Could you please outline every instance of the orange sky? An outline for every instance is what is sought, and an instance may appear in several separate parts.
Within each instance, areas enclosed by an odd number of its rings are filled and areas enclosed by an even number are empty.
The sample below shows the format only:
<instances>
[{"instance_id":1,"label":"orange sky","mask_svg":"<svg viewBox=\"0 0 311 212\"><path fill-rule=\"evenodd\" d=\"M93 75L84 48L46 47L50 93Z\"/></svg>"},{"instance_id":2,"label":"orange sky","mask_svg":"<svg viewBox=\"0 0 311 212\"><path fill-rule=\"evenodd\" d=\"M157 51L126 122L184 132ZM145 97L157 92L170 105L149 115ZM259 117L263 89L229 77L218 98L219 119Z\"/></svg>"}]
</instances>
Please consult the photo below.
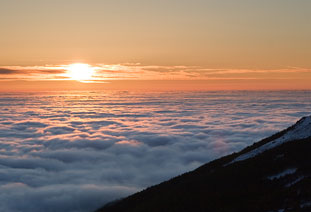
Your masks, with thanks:
<instances>
[{"instance_id":1,"label":"orange sky","mask_svg":"<svg viewBox=\"0 0 311 212\"><path fill-rule=\"evenodd\" d=\"M45 90L44 82L52 80L64 89L70 86L72 78L66 76L68 65L74 63L86 63L95 68L96 72L92 79L93 84L84 85L81 87L99 88L120 86L120 89L130 89L136 86L138 80L155 80L174 81L171 87L164 82L159 86L154 86L149 83L139 85L150 89L154 87L176 89L311 89L311 52L311 12L311 0L273 0L252 1L238 0L219 1L209 0L185 1L181 0L136 0L131 1L119 0L109 1L93 0L33 0L29 1L11 0L1 0L0 5L0 26L1 30L0 43L0 91L32 89L36 91L38 86ZM97 84L113 80L104 86ZM124 80L134 80L125 84ZM183 80L181 84L176 80Z\"/></svg>"}]
</instances>

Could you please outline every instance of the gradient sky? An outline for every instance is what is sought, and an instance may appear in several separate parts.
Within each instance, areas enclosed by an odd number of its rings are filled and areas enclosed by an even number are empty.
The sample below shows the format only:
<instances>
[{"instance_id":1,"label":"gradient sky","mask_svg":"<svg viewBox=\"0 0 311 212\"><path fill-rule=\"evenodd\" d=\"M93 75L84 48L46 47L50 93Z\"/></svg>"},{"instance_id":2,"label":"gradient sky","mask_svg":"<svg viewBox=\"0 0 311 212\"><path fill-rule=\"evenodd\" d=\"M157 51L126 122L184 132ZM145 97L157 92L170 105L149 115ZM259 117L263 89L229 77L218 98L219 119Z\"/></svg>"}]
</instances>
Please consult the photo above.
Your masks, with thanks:
<instances>
[{"instance_id":1,"label":"gradient sky","mask_svg":"<svg viewBox=\"0 0 311 212\"><path fill-rule=\"evenodd\" d=\"M16 66L24 73L27 69L29 74L28 80L34 75L30 68L36 66L35 70L55 66L79 62L101 67L105 65L121 65L120 72L125 72L123 79L148 80L156 79L175 80L183 79L208 80L222 79L239 80L244 79L262 83L262 87L271 88L265 82L270 80L278 83L286 78L285 86L291 84L290 89L295 88L299 89L311 88L305 80L311 80L311 15L310 11L311 1L307 0L228 0L224 1L200 0L191 1L181 0L77 0L0 0L0 26L1 30L0 43L0 78L7 80L23 79L26 77L14 77L5 70L16 70ZM133 77L133 63L136 71L152 66L155 71L148 75L143 71ZM192 72L200 73L194 76L172 71L182 65L187 73ZM210 75L212 70L224 70L229 72L221 75ZM46 75L32 80L40 80L50 77L49 73L43 73ZM123 78L119 74L117 79Z\"/></svg>"}]
</instances>

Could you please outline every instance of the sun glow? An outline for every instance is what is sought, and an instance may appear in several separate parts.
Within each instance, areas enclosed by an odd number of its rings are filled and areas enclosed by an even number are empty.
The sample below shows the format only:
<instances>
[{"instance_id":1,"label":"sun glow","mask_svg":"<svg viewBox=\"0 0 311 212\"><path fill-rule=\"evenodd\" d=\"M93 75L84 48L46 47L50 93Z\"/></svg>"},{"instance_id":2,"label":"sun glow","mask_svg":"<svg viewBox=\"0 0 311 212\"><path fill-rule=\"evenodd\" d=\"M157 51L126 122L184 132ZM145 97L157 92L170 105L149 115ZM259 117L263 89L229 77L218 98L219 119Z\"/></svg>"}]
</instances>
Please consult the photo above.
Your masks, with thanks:
<instances>
[{"instance_id":1,"label":"sun glow","mask_svg":"<svg viewBox=\"0 0 311 212\"><path fill-rule=\"evenodd\" d=\"M87 64L77 63L76 64L72 64L70 65L66 68L68 72L67 73L66 75L72 79L72 80L83 81L91 80L93 75L94 75L95 70L96 69Z\"/></svg>"}]
</instances>

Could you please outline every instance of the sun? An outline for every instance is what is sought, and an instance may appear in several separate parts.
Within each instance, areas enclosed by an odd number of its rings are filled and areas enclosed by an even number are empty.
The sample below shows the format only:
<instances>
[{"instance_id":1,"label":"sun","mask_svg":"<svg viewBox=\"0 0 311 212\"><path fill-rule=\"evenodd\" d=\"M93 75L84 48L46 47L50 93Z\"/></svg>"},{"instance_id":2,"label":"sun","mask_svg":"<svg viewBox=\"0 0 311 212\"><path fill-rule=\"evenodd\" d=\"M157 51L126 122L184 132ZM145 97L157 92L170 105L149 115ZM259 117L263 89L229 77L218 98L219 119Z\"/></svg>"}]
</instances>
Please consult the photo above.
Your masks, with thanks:
<instances>
[{"instance_id":1,"label":"sun","mask_svg":"<svg viewBox=\"0 0 311 212\"><path fill-rule=\"evenodd\" d=\"M79 63L74 63L76 64L71 64L66 67L67 71L67 74L65 74L73 80L82 81L84 81L91 80L93 75L94 75L94 68L87 64Z\"/></svg>"}]
</instances>

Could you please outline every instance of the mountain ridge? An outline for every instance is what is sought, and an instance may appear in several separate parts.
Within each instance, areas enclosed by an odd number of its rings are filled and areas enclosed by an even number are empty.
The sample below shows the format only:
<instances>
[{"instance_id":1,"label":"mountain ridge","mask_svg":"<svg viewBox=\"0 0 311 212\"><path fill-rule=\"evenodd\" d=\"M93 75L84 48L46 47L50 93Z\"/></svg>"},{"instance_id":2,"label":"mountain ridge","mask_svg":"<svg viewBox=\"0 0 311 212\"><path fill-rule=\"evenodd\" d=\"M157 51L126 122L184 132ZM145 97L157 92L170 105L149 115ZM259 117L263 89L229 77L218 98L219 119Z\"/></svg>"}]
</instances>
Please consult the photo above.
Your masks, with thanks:
<instances>
[{"instance_id":1,"label":"mountain ridge","mask_svg":"<svg viewBox=\"0 0 311 212\"><path fill-rule=\"evenodd\" d=\"M311 154L307 151L311 149L311 115L303 118L290 127L241 150L240 152L231 154L215 160L201 166L193 171L181 175L120 200L106 205L97 212L140 211L221 211L225 212L234 211L311 211ZM272 148L264 148L266 144Z\"/></svg>"}]
</instances>

